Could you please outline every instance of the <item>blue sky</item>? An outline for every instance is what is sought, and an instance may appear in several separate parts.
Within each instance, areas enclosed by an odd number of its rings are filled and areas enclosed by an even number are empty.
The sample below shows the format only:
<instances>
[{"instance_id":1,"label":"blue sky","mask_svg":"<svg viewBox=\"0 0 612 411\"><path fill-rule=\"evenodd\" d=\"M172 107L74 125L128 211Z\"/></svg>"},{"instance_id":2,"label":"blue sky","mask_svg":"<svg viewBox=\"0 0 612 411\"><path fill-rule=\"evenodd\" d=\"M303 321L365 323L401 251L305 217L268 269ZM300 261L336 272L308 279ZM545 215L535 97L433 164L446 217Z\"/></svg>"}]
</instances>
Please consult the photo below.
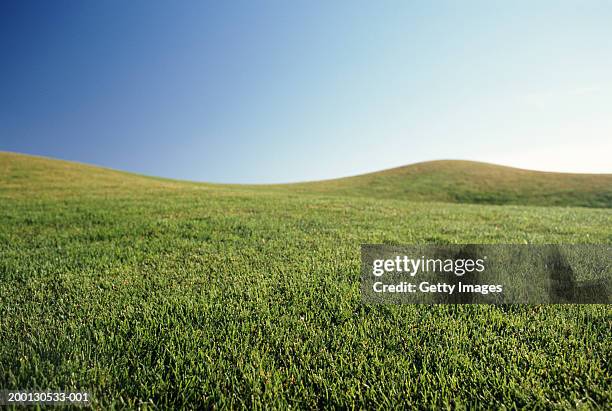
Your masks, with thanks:
<instances>
[{"instance_id":1,"label":"blue sky","mask_svg":"<svg viewBox=\"0 0 612 411\"><path fill-rule=\"evenodd\" d=\"M36 2L12 0L0 3L0 150L22 152L101 165L145 174L201 181L255 183L313 180L357 174L430 159L470 159L551 171L612 172L612 1L431 2L427 1L257 1L233 2L77 1Z\"/></svg>"}]
</instances>

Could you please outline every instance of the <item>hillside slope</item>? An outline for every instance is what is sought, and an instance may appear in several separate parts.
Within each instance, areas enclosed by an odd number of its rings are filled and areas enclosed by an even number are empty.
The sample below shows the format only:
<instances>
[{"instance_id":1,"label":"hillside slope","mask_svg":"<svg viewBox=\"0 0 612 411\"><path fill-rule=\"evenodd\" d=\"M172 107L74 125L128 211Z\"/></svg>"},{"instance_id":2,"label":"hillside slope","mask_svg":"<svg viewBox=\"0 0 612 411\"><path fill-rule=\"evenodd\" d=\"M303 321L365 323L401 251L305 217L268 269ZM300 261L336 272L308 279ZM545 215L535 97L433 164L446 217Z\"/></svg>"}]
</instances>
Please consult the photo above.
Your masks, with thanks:
<instances>
[{"instance_id":1,"label":"hillside slope","mask_svg":"<svg viewBox=\"0 0 612 411\"><path fill-rule=\"evenodd\" d=\"M199 184L145 176L85 164L42 157L0 151L0 196L5 195L12 197L28 197L33 198L50 196L54 197L75 196L104 196L110 194L114 196L128 195L136 191L153 191L158 189L173 188L178 189L190 186L206 187L206 184Z\"/></svg>"},{"instance_id":2,"label":"hillside slope","mask_svg":"<svg viewBox=\"0 0 612 411\"><path fill-rule=\"evenodd\" d=\"M246 186L236 185L219 185L178 181L144 176L71 162L5 152L0 152L0 194L21 195L48 193L58 195L83 194L83 189L92 194L107 192L110 188L116 193L128 194L135 189L155 190L171 188L179 190L186 187L206 189L212 187L239 188L261 192L270 191L291 194L312 194L369 197L415 201L435 201L457 203L508 204L554 206L578 206L608 208L612 207L612 174L578 174L539 172L476 162L451 160L425 162L373 173L340 179L294 184Z\"/></svg>"},{"instance_id":3,"label":"hillside slope","mask_svg":"<svg viewBox=\"0 0 612 411\"><path fill-rule=\"evenodd\" d=\"M454 160L441 160L415 164L373 173L339 179L293 185L293 189L313 192L365 196L423 201L438 201L458 203L504 204L558 206L612 207L612 174L583 174L540 172L478 162Z\"/></svg>"}]
</instances>

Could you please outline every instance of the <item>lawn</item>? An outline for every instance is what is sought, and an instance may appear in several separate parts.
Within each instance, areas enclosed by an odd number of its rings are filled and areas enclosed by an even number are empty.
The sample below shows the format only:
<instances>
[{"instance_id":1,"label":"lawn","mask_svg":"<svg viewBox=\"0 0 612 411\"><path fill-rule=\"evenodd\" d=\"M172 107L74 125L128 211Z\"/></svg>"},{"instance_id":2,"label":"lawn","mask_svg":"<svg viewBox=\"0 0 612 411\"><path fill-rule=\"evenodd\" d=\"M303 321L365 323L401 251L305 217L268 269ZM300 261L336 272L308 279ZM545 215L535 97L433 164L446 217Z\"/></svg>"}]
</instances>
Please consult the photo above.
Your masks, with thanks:
<instances>
[{"instance_id":1,"label":"lawn","mask_svg":"<svg viewBox=\"0 0 612 411\"><path fill-rule=\"evenodd\" d=\"M433 201L423 195L412 201L403 195L365 195L363 187L353 190L322 185L252 186L197 184L139 176L71 163L0 153L0 388L89 390L96 407L222 408L351 408L448 407L609 408L612 403L612 310L606 305L483 306L370 305L360 302L360 243L612 243L612 210L607 207L606 176L577 202L590 207L555 206L474 204Z\"/></svg>"}]
</instances>

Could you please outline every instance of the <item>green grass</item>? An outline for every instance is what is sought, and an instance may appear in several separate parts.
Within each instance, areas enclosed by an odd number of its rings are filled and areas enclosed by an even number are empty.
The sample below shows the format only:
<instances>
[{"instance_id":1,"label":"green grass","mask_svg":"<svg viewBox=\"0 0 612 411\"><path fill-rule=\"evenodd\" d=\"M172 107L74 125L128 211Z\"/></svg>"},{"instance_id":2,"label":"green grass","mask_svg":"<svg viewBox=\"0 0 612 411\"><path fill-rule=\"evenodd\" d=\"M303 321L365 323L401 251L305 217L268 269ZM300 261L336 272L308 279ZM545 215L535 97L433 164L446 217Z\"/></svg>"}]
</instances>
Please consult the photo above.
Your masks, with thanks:
<instances>
[{"instance_id":1,"label":"green grass","mask_svg":"<svg viewBox=\"0 0 612 411\"><path fill-rule=\"evenodd\" d=\"M398 199L413 201L437 201L458 203L573 206L612 208L612 174L580 174L541 172L470 161L447 160L426 162L348 178L301 184L285 187L302 192L328 194Z\"/></svg>"},{"instance_id":2,"label":"green grass","mask_svg":"<svg viewBox=\"0 0 612 411\"><path fill-rule=\"evenodd\" d=\"M96 407L225 408L349 407L372 408L413 407L417 408L466 407L610 408L611 398L612 310L607 306L425 306L368 305L361 303L359 291L359 252L361 243L612 243L612 210L604 208L458 204L409 200L402 187L366 188L370 182L342 188L342 181L290 186L226 186L155 179L76 164L0 152L0 389L83 389L91 391ZM593 189L568 193L578 204L608 206L606 192ZM594 175L587 181L609 178ZM388 193L379 199L377 189Z\"/></svg>"}]
</instances>

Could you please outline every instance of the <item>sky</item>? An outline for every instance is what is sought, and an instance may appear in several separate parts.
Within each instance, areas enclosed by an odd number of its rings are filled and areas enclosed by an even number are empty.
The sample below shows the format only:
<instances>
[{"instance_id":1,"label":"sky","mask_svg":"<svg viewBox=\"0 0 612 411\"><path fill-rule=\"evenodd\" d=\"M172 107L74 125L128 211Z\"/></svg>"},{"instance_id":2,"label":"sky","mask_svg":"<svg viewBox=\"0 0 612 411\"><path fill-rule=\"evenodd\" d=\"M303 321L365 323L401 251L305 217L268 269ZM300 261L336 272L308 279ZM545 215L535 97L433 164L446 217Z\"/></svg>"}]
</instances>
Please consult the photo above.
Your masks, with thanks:
<instances>
[{"instance_id":1,"label":"sky","mask_svg":"<svg viewBox=\"0 0 612 411\"><path fill-rule=\"evenodd\" d=\"M435 159L467 159L549 171L612 173L612 1L309 1L43 1L9 0L0 2L0 151L12 151L82 162L149 175L209 182L262 183L316 180L352 175Z\"/></svg>"}]
</instances>

